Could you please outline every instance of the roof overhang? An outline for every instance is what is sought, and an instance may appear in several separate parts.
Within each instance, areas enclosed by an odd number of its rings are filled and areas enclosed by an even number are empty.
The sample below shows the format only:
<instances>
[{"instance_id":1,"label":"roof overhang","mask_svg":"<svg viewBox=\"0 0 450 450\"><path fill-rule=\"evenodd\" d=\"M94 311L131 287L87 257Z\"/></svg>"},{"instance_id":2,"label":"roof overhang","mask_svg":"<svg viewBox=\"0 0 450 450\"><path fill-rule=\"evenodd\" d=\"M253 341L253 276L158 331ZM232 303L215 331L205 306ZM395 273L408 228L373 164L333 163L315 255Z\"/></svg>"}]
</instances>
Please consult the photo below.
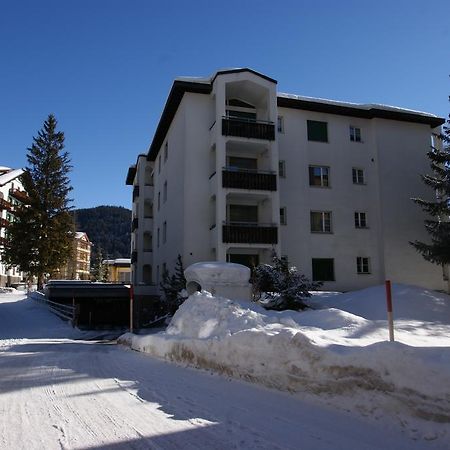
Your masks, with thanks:
<instances>
[{"instance_id":1,"label":"roof overhang","mask_svg":"<svg viewBox=\"0 0 450 450\"><path fill-rule=\"evenodd\" d=\"M377 105L349 104L334 102L329 102L310 99L292 98L284 96L277 96L277 106L282 107L333 114L354 117L371 119L378 118L426 124L433 128L437 127L445 123L445 119L435 116L412 111L388 107L385 109L380 105L378 108Z\"/></svg>"}]
</instances>

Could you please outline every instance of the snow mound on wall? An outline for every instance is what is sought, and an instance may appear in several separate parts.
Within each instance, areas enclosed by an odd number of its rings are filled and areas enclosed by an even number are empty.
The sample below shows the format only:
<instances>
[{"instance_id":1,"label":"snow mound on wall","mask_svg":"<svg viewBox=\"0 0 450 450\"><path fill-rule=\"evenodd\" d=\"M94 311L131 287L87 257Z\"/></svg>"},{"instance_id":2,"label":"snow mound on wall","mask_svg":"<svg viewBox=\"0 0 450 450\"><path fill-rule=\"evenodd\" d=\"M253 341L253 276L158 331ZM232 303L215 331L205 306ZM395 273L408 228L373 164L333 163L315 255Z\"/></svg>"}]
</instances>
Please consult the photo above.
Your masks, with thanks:
<instances>
[{"instance_id":1,"label":"snow mound on wall","mask_svg":"<svg viewBox=\"0 0 450 450\"><path fill-rule=\"evenodd\" d=\"M166 332L148 336L126 335L123 341L130 341L133 349L149 353L155 356L201 368L213 370L227 375L261 383L267 386L294 392L299 391L331 395L353 395L354 391L388 394L390 408L408 410L408 414L450 424L450 336L440 335L440 328L423 333L435 333L433 338L442 340L447 347L415 347L398 342L387 342L386 322L373 320L336 308L299 312L287 311L281 312L267 311L258 305L221 298L202 292L193 295L179 308ZM372 302L370 295L365 300L361 295L340 300L354 301L362 308L362 304ZM407 342L409 334L413 334L413 344L418 338L405 324L400 333ZM422 299L422 293L412 288L398 291L407 294L414 292ZM420 304L416 297L411 304Z\"/></svg>"}]
</instances>

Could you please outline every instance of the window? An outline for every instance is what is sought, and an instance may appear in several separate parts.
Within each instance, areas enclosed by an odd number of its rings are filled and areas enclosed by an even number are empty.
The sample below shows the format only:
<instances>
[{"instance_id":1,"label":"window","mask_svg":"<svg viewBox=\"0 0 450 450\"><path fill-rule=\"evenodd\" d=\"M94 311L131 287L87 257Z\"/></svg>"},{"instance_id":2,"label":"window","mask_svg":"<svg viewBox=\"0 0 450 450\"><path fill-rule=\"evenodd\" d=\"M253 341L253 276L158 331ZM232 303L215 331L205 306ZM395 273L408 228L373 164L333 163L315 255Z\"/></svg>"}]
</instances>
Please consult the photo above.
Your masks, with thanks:
<instances>
[{"instance_id":1,"label":"window","mask_svg":"<svg viewBox=\"0 0 450 450\"><path fill-rule=\"evenodd\" d=\"M283 160L279 160L279 177L285 178L286 176L286 172L285 161Z\"/></svg>"},{"instance_id":2,"label":"window","mask_svg":"<svg viewBox=\"0 0 450 450\"><path fill-rule=\"evenodd\" d=\"M166 162L168 158L168 142L165 143L164 154L164 162Z\"/></svg>"},{"instance_id":3,"label":"window","mask_svg":"<svg viewBox=\"0 0 450 450\"><path fill-rule=\"evenodd\" d=\"M367 222L366 213L364 212L355 212L354 215L355 224L355 228L367 228Z\"/></svg>"},{"instance_id":4,"label":"window","mask_svg":"<svg viewBox=\"0 0 450 450\"><path fill-rule=\"evenodd\" d=\"M158 226L157 231L157 246L159 249L160 243L160 229Z\"/></svg>"},{"instance_id":5,"label":"window","mask_svg":"<svg viewBox=\"0 0 450 450\"><path fill-rule=\"evenodd\" d=\"M281 225L285 225L287 224L287 220L286 207L282 207L281 209L280 207L280 223Z\"/></svg>"},{"instance_id":6,"label":"window","mask_svg":"<svg viewBox=\"0 0 450 450\"><path fill-rule=\"evenodd\" d=\"M332 229L331 222L331 212L317 212L311 211L310 215L311 227L311 232L326 233L331 233Z\"/></svg>"},{"instance_id":7,"label":"window","mask_svg":"<svg viewBox=\"0 0 450 450\"><path fill-rule=\"evenodd\" d=\"M328 142L327 122L307 120L307 130L308 140L311 141L324 142Z\"/></svg>"},{"instance_id":8,"label":"window","mask_svg":"<svg viewBox=\"0 0 450 450\"><path fill-rule=\"evenodd\" d=\"M162 172L161 171L161 155L159 155L158 160L158 173Z\"/></svg>"},{"instance_id":9,"label":"window","mask_svg":"<svg viewBox=\"0 0 450 450\"><path fill-rule=\"evenodd\" d=\"M350 133L350 141L355 142L362 142L361 137L361 129L357 127L352 126L351 125L349 129Z\"/></svg>"},{"instance_id":10,"label":"window","mask_svg":"<svg viewBox=\"0 0 450 450\"><path fill-rule=\"evenodd\" d=\"M166 220L163 224L163 235L162 237L163 243L166 243L167 239L167 224Z\"/></svg>"},{"instance_id":11,"label":"window","mask_svg":"<svg viewBox=\"0 0 450 450\"><path fill-rule=\"evenodd\" d=\"M255 205L229 205L229 221L237 223L252 223L254 224L258 222L258 207Z\"/></svg>"},{"instance_id":12,"label":"window","mask_svg":"<svg viewBox=\"0 0 450 450\"><path fill-rule=\"evenodd\" d=\"M161 195L160 197L160 192L158 192L157 204L158 210L159 212L160 208L160 199Z\"/></svg>"},{"instance_id":13,"label":"window","mask_svg":"<svg viewBox=\"0 0 450 450\"><path fill-rule=\"evenodd\" d=\"M330 258L312 258L312 275L313 281L335 281L334 268L334 259Z\"/></svg>"},{"instance_id":14,"label":"window","mask_svg":"<svg viewBox=\"0 0 450 450\"><path fill-rule=\"evenodd\" d=\"M364 170L359 168L352 168L352 174L353 184L365 184L365 177Z\"/></svg>"},{"instance_id":15,"label":"window","mask_svg":"<svg viewBox=\"0 0 450 450\"><path fill-rule=\"evenodd\" d=\"M163 186L163 202L165 203L167 200L167 182L166 180Z\"/></svg>"},{"instance_id":16,"label":"window","mask_svg":"<svg viewBox=\"0 0 450 450\"><path fill-rule=\"evenodd\" d=\"M329 167L323 166L309 166L309 180L310 186L329 187Z\"/></svg>"},{"instance_id":17,"label":"window","mask_svg":"<svg viewBox=\"0 0 450 450\"><path fill-rule=\"evenodd\" d=\"M370 262L368 257L358 257L356 258L357 272L359 274L370 274Z\"/></svg>"},{"instance_id":18,"label":"window","mask_svg":"<svg viewBox=\"0 0 450 450\"><path fill-rule=\"evenodd\" d=\"M277 131L280 133L284 133L284 118L282 116L278 116L277 119Z\"/></svg>"}]
</instances>

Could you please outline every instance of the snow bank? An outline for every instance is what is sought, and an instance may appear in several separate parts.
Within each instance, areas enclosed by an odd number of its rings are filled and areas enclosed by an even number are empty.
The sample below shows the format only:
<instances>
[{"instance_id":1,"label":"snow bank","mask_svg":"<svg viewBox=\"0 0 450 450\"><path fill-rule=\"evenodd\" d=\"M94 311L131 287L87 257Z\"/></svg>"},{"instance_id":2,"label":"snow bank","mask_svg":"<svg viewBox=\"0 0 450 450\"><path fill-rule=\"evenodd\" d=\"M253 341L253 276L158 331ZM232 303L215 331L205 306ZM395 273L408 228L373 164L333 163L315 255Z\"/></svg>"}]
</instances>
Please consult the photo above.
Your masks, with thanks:
<instances>
[{"instance_id":1,"label":"snow bank","mask_svg":"<svg viewBox=\"0 0 450 450\"><path fill-rule=\"evenodd\" d=\"M410 319L414 320L450 324L450 296L446 294L409 285L393 284L392 287L393 309L394 319ZM337 295L330 293L323 295L319 293L313 296L311 304L316 307L327 308L332 307L353 313L370 320L382 320L386 319L386 305L385 286L381 285L360 290Z\"/></svg>"},{"instance_id":2,"label":"snow bank","mask_svg":"<svg viewBox=\"0 0 450 450\"><path fill-rule=\"evenodd\" d=\"M439 329L425 331L446 340L448 347L416 347L398 342L387 342L386 321L373 321L369 312L378 317L371 305L377 289L372 292L345 294L324 300L338 304L345 303L350 310L352 301L367 317L335 308L300 312L286 311L282 312L268 311L257 305L215 297L206 292L193 294L178 310L166 332L148 336L126 336L133 349L149 353L155 356L261 383L267 386L290 391L308 391L313 393L346 394L361 390L386 393L418 416L432 420L450 422L450 338L440 334ZM393 290L400 306L403 293L416 310L411 317L418 318L420 308L428 309L429 302L436 302L435 316L429 311L428 319L444 320L446 316L441 313L448 309L448 299L436 293L400 286Z\"/></svg>"}]
</instances>

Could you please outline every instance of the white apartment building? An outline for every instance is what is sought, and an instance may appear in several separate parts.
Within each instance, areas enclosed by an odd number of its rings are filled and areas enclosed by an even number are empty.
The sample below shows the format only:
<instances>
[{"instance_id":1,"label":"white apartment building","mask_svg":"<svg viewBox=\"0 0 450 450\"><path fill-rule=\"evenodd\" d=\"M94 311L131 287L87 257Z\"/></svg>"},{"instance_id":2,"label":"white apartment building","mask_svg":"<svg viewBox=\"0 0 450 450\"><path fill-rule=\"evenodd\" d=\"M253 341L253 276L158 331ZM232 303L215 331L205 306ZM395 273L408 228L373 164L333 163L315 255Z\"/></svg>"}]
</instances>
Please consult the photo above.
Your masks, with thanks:
<instances>
[{"instance_id":1,"label":"white apartment building","mask_svg":"<svg viewBox=\"0 0 450 450\"><path fill-rule=\"evenodd\" d=\"M0 166L0 250L3 246L8 226L14 219L14 206L27 200L27 195L24 191L20 178L24 171L21 169L12 169L8 167ZM0 253L0 286L9 286L23 280L23 273L14 268L7 269L2 262Z\"/></svg>"},{"instance_id":2,"label":"white apartment building","mask_svg":"<svg viewBox=\"0 0 450 450\"><path fill-rule=\"evenodd\" d=\"M132 280L138 293L153 292L165 269L172 271L178 254L182 256L184 265L209 260L237 262L249 265L270 261L273 250L310 278L323 281L325 290L352 290L383 283L385 279L448 291L448 279L441 268L425 261L408 242L416 240L428 240L422 210L411 201L412 197L432 198L433 192L422 183L420 175L429 171L428 152L433 131L445 121L431 114L381 105L348 103L277 93L275 79L245 68L220 71L210 78L179 78L174 81L148 152L138 156L136 164L129 168L126 183L133 186Z\"/></svg>"}]
</instances>

